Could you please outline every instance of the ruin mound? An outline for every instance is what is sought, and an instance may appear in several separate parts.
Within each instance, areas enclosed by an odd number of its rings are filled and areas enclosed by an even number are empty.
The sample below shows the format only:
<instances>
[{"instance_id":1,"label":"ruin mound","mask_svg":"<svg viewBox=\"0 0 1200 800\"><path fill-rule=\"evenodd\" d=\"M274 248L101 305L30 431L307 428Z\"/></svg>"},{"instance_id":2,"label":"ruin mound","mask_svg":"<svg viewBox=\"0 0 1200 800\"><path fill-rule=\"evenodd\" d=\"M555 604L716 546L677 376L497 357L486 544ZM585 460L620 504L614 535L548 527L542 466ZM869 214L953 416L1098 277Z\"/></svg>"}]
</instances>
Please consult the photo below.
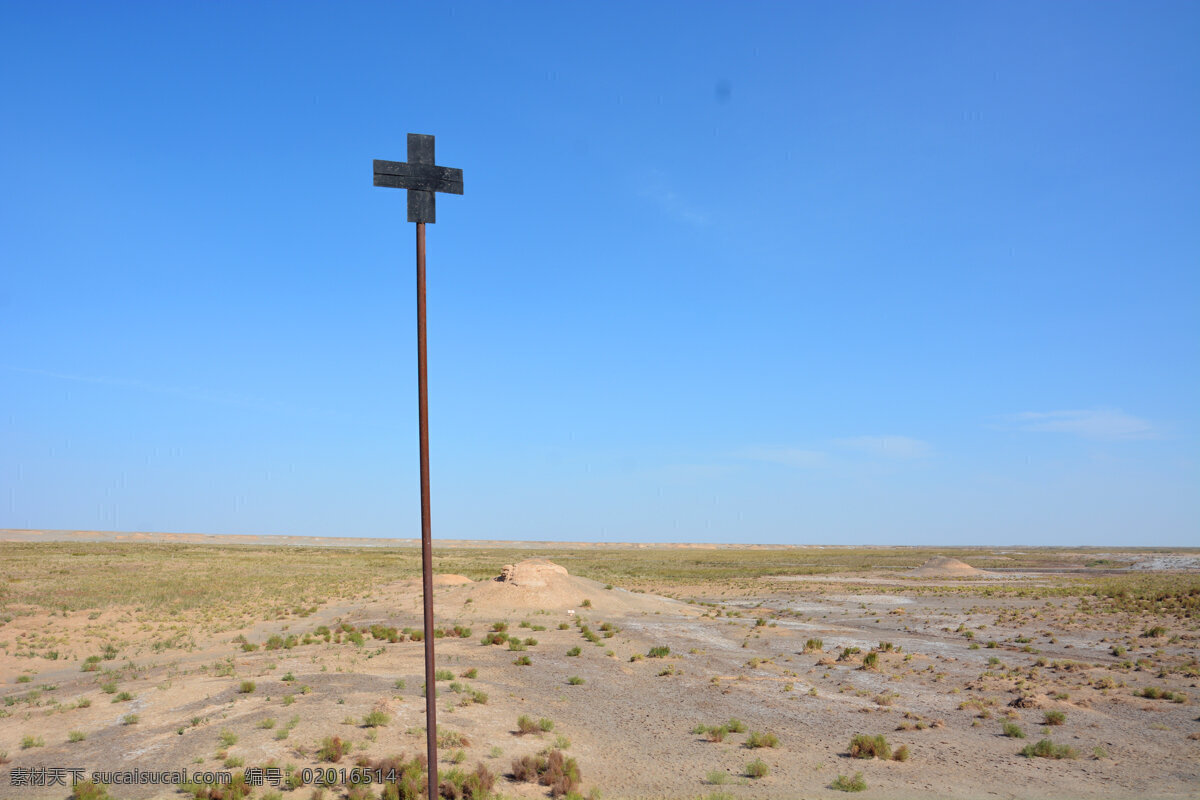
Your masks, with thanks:
<instances>
[{"instance_id":1,"label":"ruin mound","mask_svg":"<svg viewBox=\"0 0 1200 800\"><path fill-rule=\"evenodd\" d=\"M591 613L623 615L650 613L669 613L691 615L698 613L694 608L678 601L643 593L634 593L581 577L570 575L567 569L545 558L532 558L504 566L493 580L482 580L448 588L439 597L438 603L456 615L493 617L499 614L516 613L556 612L565 614L576 609L589 609Z\"/></svg>"},{"instance_id":2,"label":"ruin mound","mask_svg":"<svg viewBox=\"0 0 1200 800\"><path fill-rule=\"evenodd\" d=\"M989 574L957 559L946 557L935 557L928 560L921 566L915 569L911 570L909 574L920 577L958 577L985 576Z\"/></svg>"},{"instance_id":3,"label":"ruin mound","mask_svg":"<svg viewBox=\"0 0 1200 800\"><path fill-rule=\"evenodd\" d=\"M568 577L569 573L565 568L546 559L538 558L530 558L514 564L505 565L502 569L497 581L511 584L515 586L542 587L554 583L558 576Z\"/></svg>"}]
</instances>

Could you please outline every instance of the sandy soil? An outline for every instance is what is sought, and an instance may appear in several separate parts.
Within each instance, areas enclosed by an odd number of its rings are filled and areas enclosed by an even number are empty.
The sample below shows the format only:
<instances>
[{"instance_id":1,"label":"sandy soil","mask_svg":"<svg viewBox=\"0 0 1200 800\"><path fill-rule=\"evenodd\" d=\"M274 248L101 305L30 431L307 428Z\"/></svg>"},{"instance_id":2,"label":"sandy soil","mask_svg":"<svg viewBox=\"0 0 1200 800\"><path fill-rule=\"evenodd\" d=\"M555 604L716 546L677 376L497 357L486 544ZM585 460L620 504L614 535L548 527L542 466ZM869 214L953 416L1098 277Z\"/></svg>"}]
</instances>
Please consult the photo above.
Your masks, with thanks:
<instances>
[{"instance_id":1,"label":"sandy soil","mask_svg":"<svg viewBox=\"0 0 1200 800\"><path fill-rule=\"evenodd\" d=\"M1200 795L1200 729L1197 678L1161 665L1197 663L1197 624L1166 620L1163 636L1142 637L1142 618L1088 616L1066 601L903 593L902 587L939 585L939 581L887 580L888 593L846 589L853 576L811 584L762 579L755 594L715 598L696 591L693 603L601 584L554 570L522 582L444 577L435 591L439 627L469 626L471 636L436 639L438 665L456 677L439 683L439 730L465 734L465 767L483 762L506 774L514 757L537 752L564 736L581 768L584 788L600 787L604 798L693 798L721 790L736 798L841 797L829 784L839 775L864 774L867 798L1182 798ZM155 652L148 645L159 632L134 610L18 616L0 629L9 646L0 657L0 748L10 762L0 768L0 798L64 798L67 789L12 788L8 778L14 768L56 766L86 769L217 770L230 758L250 766L351 767L355 757L423 752L422 643L373 638L370 630L421 628L419 581L390 584L366 600L325 604L305 618L263 621L246 629L198 640L193 650ZM86 650L89 642L121 640L121 652L85 673L82 660L37 661L18 655L23 643L54 636ZM847 746L855 733L884 734L893 748L908 746L907 762L851 759ZM1044 737L1073 748L1079 757L1061 760L1021 757L1020 748ZM315 759L317 744L331 735L353 742L353 753L332 766ZM496 622L507 622L507 634L537 640L519 650L480 642ZM547 788L502 777L496 788L506 797L546 797ZM119 798L184 797L172 787L114 787ZM716 742L692 730L734 718L747 727ZM554 721L552 732L517 736L520 714ZM1147 685L1188 695L1182 702L1133 696ZM317 635L311 643L266 650L271 637ZM748 748L749 733L776 733L778 747ZM375 708L391 716L385 726L366 728L362 719ZM758 757L770 768L763 778L748 778L745 766ZM1024 740L1003 735L1002 723L1012 721L1024 730ZM1062 725L1045 725L1048 710L1066 714ZM1158 668L1121 665L1152 656ZM473 691L487 693L486 703L463 702ZM878 665L865 669L864 656L873 651ZM648 657L655 647L669 647L666 657ZM311 797L309 786L283 797ZM24 737L40 738L44 744L22 747ZM805 649L809 639L821 639L821 650ZM360 645L343 628L363 633ZM227 730L237 741L222 745Z\"/></svg>"}]
</instances>

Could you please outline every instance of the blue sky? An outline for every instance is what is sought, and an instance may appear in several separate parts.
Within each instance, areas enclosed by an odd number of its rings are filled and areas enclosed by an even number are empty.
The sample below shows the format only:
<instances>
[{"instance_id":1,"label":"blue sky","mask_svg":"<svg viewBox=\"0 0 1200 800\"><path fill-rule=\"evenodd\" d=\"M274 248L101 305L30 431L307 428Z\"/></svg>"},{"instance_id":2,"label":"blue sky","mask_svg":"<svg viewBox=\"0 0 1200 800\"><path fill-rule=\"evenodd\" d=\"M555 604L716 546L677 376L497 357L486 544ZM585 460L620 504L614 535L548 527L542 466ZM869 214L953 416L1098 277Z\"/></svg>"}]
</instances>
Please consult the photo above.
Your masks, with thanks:
<instances>
[{"instance_id":1,"label":"blue sky","mask_svg":"<svg viewBox=\"0 0 1200 800\"><path fill-rule=\"evenodd\" d=\"M0 527L405 537L418 536L413 236L403 192L372 187L371 159L404 160L406 132L436 134L438 163L465 170L465 196L441 196L429 239L429 320L434 538L818 543L1183 545L1200 543L1200 35L1200 8L1192 3L554 3L523 4L7 3L0 4L0 243Z\"/></svg>"}]
</instances>

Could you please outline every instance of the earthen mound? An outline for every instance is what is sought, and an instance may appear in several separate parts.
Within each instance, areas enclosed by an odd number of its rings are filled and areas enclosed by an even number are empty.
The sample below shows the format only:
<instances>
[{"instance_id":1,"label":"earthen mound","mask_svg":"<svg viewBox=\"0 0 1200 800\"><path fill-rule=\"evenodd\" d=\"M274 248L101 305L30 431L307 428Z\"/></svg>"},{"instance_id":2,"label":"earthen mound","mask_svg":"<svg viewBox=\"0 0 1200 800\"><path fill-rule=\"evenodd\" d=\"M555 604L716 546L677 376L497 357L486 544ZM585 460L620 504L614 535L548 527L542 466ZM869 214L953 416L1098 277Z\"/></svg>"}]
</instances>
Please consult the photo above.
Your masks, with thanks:
<instances>
[{"instance_id":1,"label":"earthen mound","mask_svg":"<svg viewBox=\"0 0 1200 800\"><path fill-rule=\"evenodd\" d=\"M555 582L558 576L566 577L570 574L565 568L546 559L538 558L524 560L516 564L505 565L502 569L497 581L511 584L515 586L536 587L543 587Z\"/></svg>"},{"instance_id":2,"label":"earthen mound","mask_svg":"<svg viewBox=\"0 0 1200 800\"><path fill-rule=\"evenodd\" d=\"M990 574L973 567L957 559L945 557L934 557L925 562L922 566L910 571L910 575L921 577L961 577L984 576Z\"/></svg>"},{"instance_id":3,"label":"earthen mound","mask_svg":"<svg viewBox=\"0 0 1200 800\"><path fill-rule=\"evenodd\" d=\"M455 615L492 617L512 613L551 613L564 615L575 610L588 615L604 614L621 615L664 613L694 615L699 613L694 607L678 601L643 593L636 593L570 574L566 568L543 558L533 558L504 566L496 578L450 587L439 595L438 602L446 612Z\"/></svg>"}]
</instances>

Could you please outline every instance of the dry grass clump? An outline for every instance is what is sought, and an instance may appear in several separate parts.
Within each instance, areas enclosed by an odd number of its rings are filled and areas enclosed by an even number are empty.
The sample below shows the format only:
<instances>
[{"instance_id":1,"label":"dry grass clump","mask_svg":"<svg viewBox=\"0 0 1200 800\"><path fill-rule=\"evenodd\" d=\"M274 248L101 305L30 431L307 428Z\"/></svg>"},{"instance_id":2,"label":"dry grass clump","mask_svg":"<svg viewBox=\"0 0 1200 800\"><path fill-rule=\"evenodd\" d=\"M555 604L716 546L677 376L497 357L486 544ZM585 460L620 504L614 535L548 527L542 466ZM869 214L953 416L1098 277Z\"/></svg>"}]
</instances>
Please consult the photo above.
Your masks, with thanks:
<instances>
[{"instance_id":1,"label":"dry grass clump","mask_svg":"<svg viewBox=\"0 0 1200 800\"><path fill-rule=\"evenodd\" d=\"M554 749L545 754L527 755L514 759L512 763L512 775L514 780L518 781L536 783L549 787L551 798L563 797L577 790L581 782L580 770L575 759L564 755L561 750Z\"/></svg>"},{"instance_id":2,"label":"dry grass clump","mask_svg":"<svg viewBox=\"0 0 1200 800\"><path fill-rule=\"evenodd\" d=\"M470 746L470 740L461 732L450 730L443 731L439 730L437 737L437 744L439 748L447 749L462 748Z\"/></svg>"},{"instance_id":3,"label":"dry grass clump","mask_svg":"<svg viewBox=\"0 0 1200 800\"><path fill-rule=\"evenodd\" d=\"M754 749L762 747L766 747L773 748L778 746L779 742L778 737L773 733L763 733L751 732L745 744L747 748Z\"/></svg>"},{"instance_id":4,"label":"dry grass clump","mask_svg":"<svg viewBox=\"0 0 1200 800\"><path fill-rule=\"evenodd\" d=\"M830 785L831 789L848 792L858 792L863 791L867 788L867 784L861 772L857 772L852 778L839 774Z\"/></svg>"},{"instance_id":5,"label":"dry grass clump","mask_svg":"<svg viewBox=\"0 0 1200 800\"><path fill-rule=\"evenodd\" d=\"M108 793L106 785L88 780L79 783L74 786L70 795L70 800L113 800L111 795Z\"/></svg>"},{"instance_id":6,"label":"dry grass clump","mask_svg":"<svg viewBox=\"0 0 1200 800\"><path fill-rule=\"evenodd\" d=\"M439 780L438 795L446 800L484 800L491 797L496 777L484 764L478 763L474 772L468 773L457 767L452 768L444 772L439 771ZM408 796L397 793L398 800L407 800ZM413 800L423 796L422 794L411 794ZM384 798L388 797L385 789Z\"/></svg>"},{"instance_id":7,"label":"dry grass clump","mask_svg":"<svg viewBox=\"0 0 1200 800\"><path fill-rule=\"evenodd\" d=\"M729 733L740 733L746 730L745 723L735 718L731 718L727 722L717 725L706 725L702 723L697 725L691 730L694 735L706 735L709 741L720 743ZM774 734L751 734L751 738L756 736L763 737L771 737L775 744L765 744L765 738L756 744L747 746L755 747L768 746L773 747L777 745L778 741Z\"/></svg>"},{"instance_id":8,"label":"dry grass clump","mask_svg":"<svg viewBox=\"0 0 1200 800\"><path fill-rule=\"evenodd\" d=\"M246 781L244 770L233 774L230 784L202 784L194 782L180 785L179 789L196 800L242 800L251 794L252 788Z\"/></svg>"},{"instance_id":9,"label":"dry grass clump","mask_svg":"<svg viewBox=\"0 0 1200 800\"><path fill-rule=\"evenodd\" d=\"M1187 695L1182 693L1172 691L1151 686L1149 686L1134 692L1134 696L1150 699L1159 699L1166 700L1178 703L1183 703L1187 702Z\"/></svg>"},{"instance_id":10,"label":"dry grass clump","mask_svg":"<svg viewBox=\"0 0 1200 800\"><path fill-rule=\"evenodd\" d=\"M1056 744L1046 737L1035 744L1027 745L1018 753L1025 757L1038 757L1054 759L1073 759L1078 757L1075 750L1067 745Z\"/></svg>"},{"instance_id":11,"label":"dry grass clump","mask_svg":"<svg viewBox=\"0 0 1200 800\"><path fill-rule=\"evenodd\" d=\"M349 744L337 736L333 736L324 738L318 748L317 752L317 756L320 761L331 763L337 763L349 751Z\"/></svg>"},{"instance_id":12,"label":"dry grass clump","mask_svg":"<svg viewBox=\"0 0 1200 800\"><path fill-rule=\"evenodd\" d=\"M373 728L387 725L390 720L390 715L381 709L375 709L363 717L363 727Z\"/></svg>"},{"instance_id":13,"label":"dry grass clump","mask_svg":"<svg viewBox=\"0 0 1200 800\"><path fill-rule=\"evenodd\" d=\"M1044 712L1044 725L1057 726L1062 725L1065 721L1066 715L1064 712L1055 710L1048 710Z\"/></svg>"},{"instance_id":14,"label":"dry grass clump","mask_svg":"<svg viewBox=\"0 0 1200 800\"><path fill-rule=\"evenodd\" d=\"M878 758L884 760L891 759L892 751L884 735L880 734L873 736L865 734L857 734L852 738L849 748L850 757L866 759L871 758Z\"/></svg>"}]
</instances>

